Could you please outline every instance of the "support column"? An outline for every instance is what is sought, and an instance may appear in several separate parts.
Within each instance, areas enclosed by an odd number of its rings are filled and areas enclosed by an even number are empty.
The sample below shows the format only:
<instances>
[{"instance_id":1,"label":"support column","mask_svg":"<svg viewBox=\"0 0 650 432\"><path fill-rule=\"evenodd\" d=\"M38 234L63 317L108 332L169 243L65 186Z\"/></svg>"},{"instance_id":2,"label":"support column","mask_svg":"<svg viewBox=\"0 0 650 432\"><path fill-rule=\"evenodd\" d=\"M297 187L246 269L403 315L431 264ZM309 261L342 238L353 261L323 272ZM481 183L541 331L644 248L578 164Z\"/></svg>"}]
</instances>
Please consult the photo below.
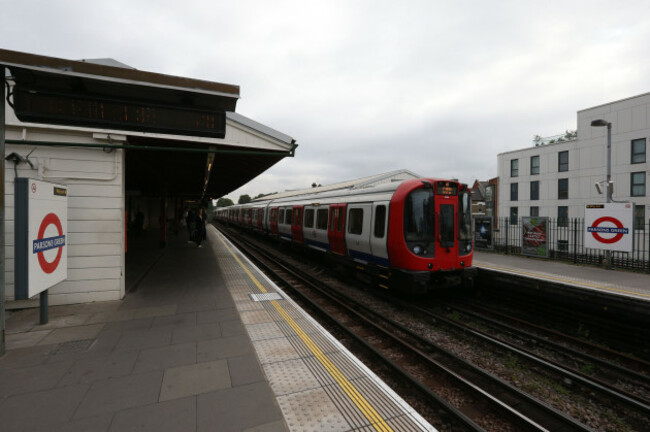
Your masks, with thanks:
<instances>
[{"instance_id":1,"label":"support column","mask_svg":"<svg viewBox=\"0 0 650 432\"><path fill-rule=\"evenodd\" d=\"M160 227L159 236L159 248L166 248L167 238L167 219L166 215L167 203L167 198L165 194L161 198L161 202L159 222Z\"/></svg>"}]
</instances>

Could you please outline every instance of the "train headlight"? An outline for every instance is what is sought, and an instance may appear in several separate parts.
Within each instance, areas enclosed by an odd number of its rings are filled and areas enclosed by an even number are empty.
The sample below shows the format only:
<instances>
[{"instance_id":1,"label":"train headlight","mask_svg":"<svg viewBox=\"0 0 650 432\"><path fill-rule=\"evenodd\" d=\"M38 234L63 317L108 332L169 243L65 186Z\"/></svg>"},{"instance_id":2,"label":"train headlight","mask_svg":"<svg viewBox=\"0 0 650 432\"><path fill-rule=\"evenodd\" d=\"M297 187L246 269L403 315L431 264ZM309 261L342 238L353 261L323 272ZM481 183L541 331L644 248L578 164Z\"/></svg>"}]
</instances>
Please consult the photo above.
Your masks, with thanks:
<instances>
[{"instance_id":1,"label":"train headlight","mask_svg":"<svg viewBox=\"0 0 650 432\"><path fill-rule=\"evenodd\" d=\"M422 252L422 248L418 245L417 245L413 247L413 251L416 255L420 255Z\"/></svg>"}]
</instances>

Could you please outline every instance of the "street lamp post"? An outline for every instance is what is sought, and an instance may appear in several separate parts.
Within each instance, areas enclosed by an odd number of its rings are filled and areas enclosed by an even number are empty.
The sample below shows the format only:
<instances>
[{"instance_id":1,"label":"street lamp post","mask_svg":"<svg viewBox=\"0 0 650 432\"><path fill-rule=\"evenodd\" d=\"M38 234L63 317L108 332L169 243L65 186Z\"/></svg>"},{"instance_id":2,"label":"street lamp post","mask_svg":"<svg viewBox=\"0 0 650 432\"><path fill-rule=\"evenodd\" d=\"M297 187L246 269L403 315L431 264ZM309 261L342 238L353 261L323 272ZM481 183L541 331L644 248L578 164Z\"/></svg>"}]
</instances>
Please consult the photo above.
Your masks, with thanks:
<instances>
[{"instance_id":1,"label":"street lamp post","mask_svg":"<svg viewBox=\"0 0 650 432\"><path fill-rule=\"evenodd\" d=\"M607 154L606 167L606 202L611 204L612 200L611 170L611 130L612 126L611 122L602 119L592 120L591 125L593 127L607 127L607 149L606 156ZM611 264L611 251L606 249L605 254L606 268L610 268Z\"/></svg>"}]
</instances>

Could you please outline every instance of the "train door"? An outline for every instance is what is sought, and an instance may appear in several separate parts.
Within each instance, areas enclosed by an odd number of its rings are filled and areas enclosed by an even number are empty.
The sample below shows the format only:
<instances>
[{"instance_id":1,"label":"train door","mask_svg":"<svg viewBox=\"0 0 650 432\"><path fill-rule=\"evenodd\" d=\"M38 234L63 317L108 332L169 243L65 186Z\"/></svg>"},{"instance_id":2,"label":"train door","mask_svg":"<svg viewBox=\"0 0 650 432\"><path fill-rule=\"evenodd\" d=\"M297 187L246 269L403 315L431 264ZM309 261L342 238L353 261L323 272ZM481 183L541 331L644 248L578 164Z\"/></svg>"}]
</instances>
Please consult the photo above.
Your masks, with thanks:
<instances>
[{"instance_id":1,"label":"train door","mask_svg":"<svg viewBox=\"0 0 650 432\"><path fill-rule=\"evenodd\" d=\"M437 232L436 231L435 252L436 260L441 269L451 269L456 267L456 258L458 254L458 247L456 230L457 230L458 211L457 206L457 191L455 188L445 187L443 182L438 182L435 199L436 224Z\"/></svg>"},{"instance_id":2,"label":"train door","mask_svg":"<svg viewBox=\"0 0 650 432\"><path fill-rule=\"evenodd\" d=\"M342 255L346 255L345 234L345 228L346 204L332 204L330 207L330 214L328 230L328 239L331 251L336 254Z\"/></svg>"},{"instance_id":3,"label":"train door","mask_svg":"<svg viewBox=\"0 0 650 432\"><path fill-rule=\"evenodd\" d=\"M270 216L269 214L270 224L270 230L272 234L277 235L278 235L278 216L279 208L277 207L272 207L270 210Z\"/></svg>"},{"instance_id":4,"label":"train door","mask_svg":"<svg viewBox=\"0 0 650 432\"><path fill-rule=\"evenodd\" d=\"M294 241L302 243L303 241L303 230L302 226L303 220L302 215L303 217L303 206L293 206L293 216L292 223L291 227L292 237Z\"/></svg>"},{"instance_id":5,"label":"train door","mask_svg":"<svg viewBox=\"0 0 650 432\"><path fill-rule=\"evenodd\" d=\"M264 211L264 208L260 208L258 209L257 210L257 228L261 231L263 231Z\"/></svg>"},{"instance_id":6,"label":"train door","mask_svg":"<svg viewBox=\"0 0 650 432\"><path fill-rule=\"evenodd\" d=\"M349 204L347 210L347 227L345 235L345 240L348 250L348 255L367 264L372 257L370 242L371 213L372 207L370 203L365 204Z\"/></svg>"},{"instance_id":7,"label":"train door","mask_svg":"<svg viewBox=\"0 0 650 432\"><path fill-rule=\"evenodd\" d=\"M389 264L388 260L387 239L388 215L389 201L383 202L374 202L372 205L372 215L370 241L371 254L377 259L377 264L388 266Z\"/></svg>"}]
</instances>

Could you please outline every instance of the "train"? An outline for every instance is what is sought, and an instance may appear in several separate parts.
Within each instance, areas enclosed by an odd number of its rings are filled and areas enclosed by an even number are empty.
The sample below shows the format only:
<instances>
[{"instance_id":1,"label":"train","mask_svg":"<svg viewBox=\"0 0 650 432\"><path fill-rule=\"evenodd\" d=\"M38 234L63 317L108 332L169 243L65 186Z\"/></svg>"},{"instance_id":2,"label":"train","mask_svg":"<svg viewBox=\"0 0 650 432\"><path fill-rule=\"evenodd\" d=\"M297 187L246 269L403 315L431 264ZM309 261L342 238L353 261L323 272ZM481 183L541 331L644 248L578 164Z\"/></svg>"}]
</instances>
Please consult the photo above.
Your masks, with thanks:
<instances>
[{"instance_id":1,"label":"train","mask_svg":"<svg viewBox=\"0 0 650 432\"><path fill-rule=\"evenodd\" d=\"M449 286L473 286L476 272L472 264L474 250L471 217L471 194L466 184L453 180L430 178L420 178L367 187L338 190L256 200L250 203L217 208L213 216L217 222L232 225L314 251L331 262L349 269L383 288L418 294Z\"/></svg>"}]
</instances>

